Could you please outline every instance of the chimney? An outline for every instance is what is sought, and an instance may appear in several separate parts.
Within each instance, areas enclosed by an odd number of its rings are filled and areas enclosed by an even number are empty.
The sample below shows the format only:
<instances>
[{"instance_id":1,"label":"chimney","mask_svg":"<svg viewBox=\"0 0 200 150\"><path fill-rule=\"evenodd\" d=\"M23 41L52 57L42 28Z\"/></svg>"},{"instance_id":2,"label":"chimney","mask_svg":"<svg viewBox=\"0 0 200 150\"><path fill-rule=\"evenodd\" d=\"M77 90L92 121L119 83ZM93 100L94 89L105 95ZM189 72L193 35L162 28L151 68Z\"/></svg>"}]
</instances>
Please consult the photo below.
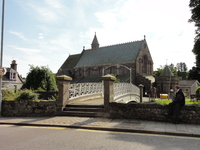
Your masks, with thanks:
<instances>
[{"instance_id":1,"label":"chimney","mask_svg":"<svg viewBox=\"0 0 200 150\"><path fill-rule=\"evenodd\" d=\"M15 70L16 71L17 71L17 67L16 60L13 60L11 66L11 68Z\"/></svg>"}]
</instances>

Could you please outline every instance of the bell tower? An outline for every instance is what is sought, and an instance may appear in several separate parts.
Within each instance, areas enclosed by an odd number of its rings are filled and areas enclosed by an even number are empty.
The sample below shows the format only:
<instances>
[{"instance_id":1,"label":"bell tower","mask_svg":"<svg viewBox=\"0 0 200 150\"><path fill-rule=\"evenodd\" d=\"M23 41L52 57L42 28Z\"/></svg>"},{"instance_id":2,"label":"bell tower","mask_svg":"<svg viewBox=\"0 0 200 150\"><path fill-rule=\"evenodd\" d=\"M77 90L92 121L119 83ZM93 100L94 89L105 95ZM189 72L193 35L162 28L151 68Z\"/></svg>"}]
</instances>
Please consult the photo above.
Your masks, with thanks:
<instances>
[{"instance_id":1,"label":"bell tower","mask_svg":"<svg viewBox=\"0 0 200 150\"><path fill-rule=\"evenodd\" d=\"M96 32L95 31L95 35L91 45L91 48L94 49L99 48L99 44L96 36Z\"/></svg>"}]
</instances>

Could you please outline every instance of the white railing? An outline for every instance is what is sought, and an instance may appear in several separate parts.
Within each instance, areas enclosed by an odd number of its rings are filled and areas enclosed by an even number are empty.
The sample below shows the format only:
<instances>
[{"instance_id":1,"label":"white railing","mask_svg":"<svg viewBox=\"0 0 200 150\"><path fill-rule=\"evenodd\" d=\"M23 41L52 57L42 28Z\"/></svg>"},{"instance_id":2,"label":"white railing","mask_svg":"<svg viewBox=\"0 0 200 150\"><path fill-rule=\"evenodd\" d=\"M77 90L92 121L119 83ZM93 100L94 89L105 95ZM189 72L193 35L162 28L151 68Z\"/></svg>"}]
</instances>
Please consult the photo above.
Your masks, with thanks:
<instances>
[{"instance_id":1,"label":"white railing","mask_svg":"<svg viewBox=\"0 0 200 150\"><path fill-rule=\"evenodd\" d=\"M136 86L132 84L128 83L114 83L114 101L117 102L121 102L126 103L133 100L139 101L140 93L140 89ZM70 93L69 98L72 99L87 95L98 94L102 94L103 96L103 84L101 83L77 83L75 84L70 84L70 88L69 91ZM130 100L128 100L123 97L127 97L127 95L131 95L129 99Z\"/></svg>"},{"instance_id":2,"label":"white railing","mask_svg":"<svg viewBox=\"0 0 200 150\"><path fill-rule=\"evenodd\" d=\"M103 93L103 88L102 83L79 83L75 84L70 84L70 90L69 88L70 96L68 97L72 98L86 95L94 94Z\"/></svg>"},{"instance_id":3,"label":"white railing","mask_svg":"<svg viewBox=\"0 0 200 150\"><path fill-rule=\"evenodd\" d=\"M115 100L122 96L129 94L134 95L135 98L134 99L130 99L130 100L134 100L138 101L140 96L140 89L136 86L132 84L128 83L115 83L114 86L114 100ZM128 102L127 99L126 102Z\"/></svg>"}]
</instances>

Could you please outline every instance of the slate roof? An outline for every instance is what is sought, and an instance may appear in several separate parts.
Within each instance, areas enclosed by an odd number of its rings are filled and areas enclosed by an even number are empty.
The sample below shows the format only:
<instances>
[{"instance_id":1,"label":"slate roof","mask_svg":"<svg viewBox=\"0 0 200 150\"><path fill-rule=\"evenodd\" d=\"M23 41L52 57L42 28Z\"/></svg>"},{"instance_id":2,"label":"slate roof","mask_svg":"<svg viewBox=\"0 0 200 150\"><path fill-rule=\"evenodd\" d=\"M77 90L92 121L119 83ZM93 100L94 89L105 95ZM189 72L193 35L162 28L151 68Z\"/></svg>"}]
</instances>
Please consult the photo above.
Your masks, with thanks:
<instances>
[{"instance_id":1,"label":"slate roof","mask_svg":"<svg viewBox=\"0 0 200 150\"><path fill-rule=\"evenodd\" d=\"M170 68L166 65L161 74L159 75L162 76L174 76L174 74L172 73Z\"/></svg>"},{"instance_id":2,"label":"slate roof","mask_svg":"<svg viewBox=\"0 0 200 150\"><path fill-rule=\"evenodd\" d=\"M61 67L61 69L73 69L76 64L78 61L81 55L82 54L77 54L73 55L70 55L66 60Z\"/></svg>"},{"instance_id":3,"label":"slate roof","mask_svg":"<svg viewBox=\"0 0 200 150\"><path fill-rule=\"evenodd\" d=\"M15 69L9 68L4 68L6 69L6 73L7 74L3 75L2 80L2 82L6 83L4 82L17 83L23 83L24 82L22 78L21 78L17 72L18 71L13 70ZM16 75L16 80L10 80L9 77L11 71L16 73L17 77Z\"/></svg>"},{"instance_id":4,"label":"slate roof","mask_svg":"<svg viewBox=\"0 0 200 150\"><path fill-rule=\"evenodd\" d=\"M142 41L138 41L126 43L115 45L97 48L97 49L84 50L79 60L75 66L75 67L79 68L77 67L97 66L104 65L109 65L121 63L127 63L134 62L136 59L139 52L144 41L145 40L140 40Z\"/></svg>"},{"instance_id":5,"label":"slate roof","mask_svg":"<svg viewBox=\"0 0 200 150\"><path fill-rule=\"evenodd\" d=\"M197 80L180 80L179 83L180 88L181 87L185 86L190 87L194 85L192 84L195 84L197 82L199 84Z\"/></svg>"}]
</instances>

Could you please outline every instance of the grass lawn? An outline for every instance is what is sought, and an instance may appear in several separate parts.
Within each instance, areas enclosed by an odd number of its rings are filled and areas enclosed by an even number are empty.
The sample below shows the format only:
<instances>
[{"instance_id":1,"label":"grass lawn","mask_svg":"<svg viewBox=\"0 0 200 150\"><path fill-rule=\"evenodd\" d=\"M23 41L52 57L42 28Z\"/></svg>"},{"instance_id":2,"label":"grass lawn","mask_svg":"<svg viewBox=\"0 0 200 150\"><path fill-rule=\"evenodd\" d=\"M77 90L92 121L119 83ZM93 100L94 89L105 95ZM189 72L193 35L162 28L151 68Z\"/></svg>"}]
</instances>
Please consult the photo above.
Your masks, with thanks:
<instances>
[{"instance_id":1,"label":"grass lawn","mask_svg":"<svg viewBox=\"0 0 200 150\"><path fill-rule=\"evenodd\" d=\"M168 104L172 102L172 100L155 100L155 102L163 104ZM196 102L191 102L190 100L186 100L185 103L186 104L200 104L200 101Z\"/></svg>"}]
</instances>

